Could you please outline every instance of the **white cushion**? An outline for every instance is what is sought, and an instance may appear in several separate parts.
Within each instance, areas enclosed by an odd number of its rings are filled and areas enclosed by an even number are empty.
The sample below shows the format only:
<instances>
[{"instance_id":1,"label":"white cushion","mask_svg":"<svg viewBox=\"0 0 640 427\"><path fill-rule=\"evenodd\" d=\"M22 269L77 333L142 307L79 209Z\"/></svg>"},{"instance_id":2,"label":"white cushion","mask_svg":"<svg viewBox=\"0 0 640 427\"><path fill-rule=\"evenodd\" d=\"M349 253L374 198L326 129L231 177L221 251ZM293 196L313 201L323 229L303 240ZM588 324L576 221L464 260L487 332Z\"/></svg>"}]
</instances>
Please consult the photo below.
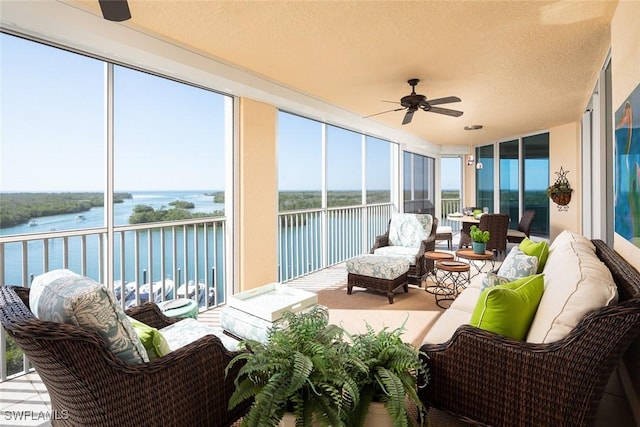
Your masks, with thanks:
<instances>
[{"instance_id":1,"label":"white cushion","mask_svg":"<svg viewBox=\"0 0 640 427\"><path fill-rule=\"evenodd\" d=\"M527 337L527 342L538 343L549 343L562 339L575 327L586 313L617 301L617 289L610 272L606 266L600 261L592 250L592 245L585 244L584 238L576 237L572 234L563 236L564 240L551 251L544 269L545 281L545 290Z\"/></svg>"},{"instance_id":2,"label":"white cushion","mask_svg":"<svg viewBox=\"0 0 640 427\"><path fill-rule=\"evenodd\" d=\"M481 289L475 287L467 288L460 293L452 303L450 307L458 310L473 313L479 297L481 293Z\"/></svg>"},{"instance_id":3,"label":"white cushion","mask_svg":"<svg viewBox=\"0 0 640 427\"><path fill-rule=\"evenodd\" d=\"M238 341L225 334L222 329L213 327L200 322L192 318L186 318L159 330L169 345L170 349L174 351L191 343L207 335L214 335L220 338L224 347L230 351L235 351L239 350L239 345L240 341Z\"/></svg>"},{"instance_id":4,"label":"white cushion","mask_svg":"<svg viewBox=\"0 0 640 427\"><path fill-rule=\"evenodd\" d=\"M577 243L581 245L584 245L589 248L595 253L595 247L591 241L587 238L579 234L574 233L568 230L564 230L556 237L550 245L549 250L550 254L555 248L561 248L565 246L570 243Z\"/></svg>"},{"instance_id":5,"label":"white cushion","mask_svg":"<svg viewBox=\"0 0 640 427\"><path fill-rule=\"evenodd\" d=\"M375 250L374 253L375 255L379 255L387 257L402 257L411 265L415 265L416 261L417 253L419 248L412 247L396 246L384 246Z\"/></svg>"},{"instance_id":6,"label":"white cushion","mask_svg":"<svg viewBox=\"0 0 640 427\"><path fill-rule=\"evenodd\" d=\"M437 322L433 326L426 335L423 341L423 344L438 344L443 343L449 340L458 327L465 324L469 324L472 313L450 307L439 317Z\"/></svg>"},{"instance_id":7,"label":"white cushion","mask_svg":"<svg viewBox=\"0 0 640 427\"><path fill-rule=\"evenodd\" d=\"M147 353L137 336L130 322L112 292L105 286L90 279L68 271L54 271L38 276L32 283L29 302L32 312L41 320L70 324L95 331L103 338L111 351L122 360L129 363L140 363L149 361Z\"/></svg>"},{"instance_id":8,"label":"white cushion","mask_svg":"<svg viewBox=\"0 0 640 427\"><path fill-rule=\"evenodd\" d=\"M452 233L453 231L451 226L438 226L436 232L437 234Z\"/></svg>"}]
</instances>

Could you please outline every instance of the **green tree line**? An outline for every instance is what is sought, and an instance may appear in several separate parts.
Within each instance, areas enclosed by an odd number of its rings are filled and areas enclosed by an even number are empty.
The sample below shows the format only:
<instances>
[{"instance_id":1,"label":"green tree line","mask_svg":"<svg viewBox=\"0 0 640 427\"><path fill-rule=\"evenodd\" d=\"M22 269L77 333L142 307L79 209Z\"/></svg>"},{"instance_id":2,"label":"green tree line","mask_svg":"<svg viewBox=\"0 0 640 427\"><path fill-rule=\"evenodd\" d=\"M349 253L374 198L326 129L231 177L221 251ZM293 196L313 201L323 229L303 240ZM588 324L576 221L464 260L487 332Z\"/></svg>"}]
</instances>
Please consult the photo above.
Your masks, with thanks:
<instances>
[{"instance_id":1,"label":"green tree line","mask_svg":"<svg viewBox=\"0 0 640 427\"><path fill-rule=\"evenodd\" d=\"M104 195L100 193L81 192L83 193L0 193L0 229L27 223L33 218L61 214L85 212L94 207L104 207ZM121 203L126 199L132 198L131 193L114 193L114 203Z\"/></svg>"}]
</instances>

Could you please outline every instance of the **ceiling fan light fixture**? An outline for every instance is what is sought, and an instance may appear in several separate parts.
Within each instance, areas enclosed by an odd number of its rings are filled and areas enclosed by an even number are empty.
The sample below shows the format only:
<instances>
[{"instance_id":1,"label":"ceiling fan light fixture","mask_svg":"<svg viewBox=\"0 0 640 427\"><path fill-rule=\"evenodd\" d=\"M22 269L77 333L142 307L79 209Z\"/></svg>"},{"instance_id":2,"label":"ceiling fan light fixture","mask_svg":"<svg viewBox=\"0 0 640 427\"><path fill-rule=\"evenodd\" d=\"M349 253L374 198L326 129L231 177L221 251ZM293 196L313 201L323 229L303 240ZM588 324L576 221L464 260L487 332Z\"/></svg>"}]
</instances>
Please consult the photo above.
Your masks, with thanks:
<instances>
[{"instance_id":1,"label":"ceiling fan light fixture","mask_svg":"<svg viewBox=\"0 0 640 427\"><path fill-rule=\"evenodd\" d=\"M98 0L101 10L103 17L107 20L116 22L120 22L125 21L131 18L131 15L127 0Z\"/></svg>"}]
</instances>

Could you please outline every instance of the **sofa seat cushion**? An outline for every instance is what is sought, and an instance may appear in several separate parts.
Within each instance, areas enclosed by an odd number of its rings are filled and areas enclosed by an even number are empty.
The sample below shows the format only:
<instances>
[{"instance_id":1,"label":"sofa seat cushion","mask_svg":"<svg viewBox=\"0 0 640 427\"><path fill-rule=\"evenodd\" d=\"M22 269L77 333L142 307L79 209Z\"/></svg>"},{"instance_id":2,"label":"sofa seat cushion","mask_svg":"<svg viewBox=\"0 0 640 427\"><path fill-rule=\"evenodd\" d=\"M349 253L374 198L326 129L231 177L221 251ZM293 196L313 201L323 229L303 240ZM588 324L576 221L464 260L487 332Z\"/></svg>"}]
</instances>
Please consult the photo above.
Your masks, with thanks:
<instances>
[{"instance_id":1,"label":"sofa seat cushion","mask_svg":"<svg viewBox=\"0 0 640 427\"><path fill-rule=\"evenodd\" d=\"M349 273L389 280L395 279L404 274L408 271L410 265L406 257L390 256L381 256L373 254L365 254L346 260L346 268Z\"/></svg>"},{"instance_id":2,"label":"sofa seat cushion","mask_svg":"<svg viewBox=\"0 0 640 427\"><path fill-rule=\"evenodd\" d=\"M545 281L545 291L527 337L527 342L538 343L550 343L564 338L571 330L575 328L584 315L591 311L616 302L617 298L617 288L607 267L597 257L592 243L581 236L576 237L572 234L566 233L563 238L563 242L552 244L551 252L544 269Z\"/></svg>"},{"instance_id":3,"label":"sofa seat cushion","mask_svg":"<svg viewBox=\"0 0 640 427\"><path fill-rule=\"evenodd\" d=\"M105 341L110 350L118 357L127 363L140 363L149 361L148 356L136 333L113 293L103 285L92 280L69 271L54 271L39 276L32 282L29 302L32 312L41 320L70 324L97 332Z\"/></svg>"},{"instance_id":4,"label":"sofa seat cushion","mask_svg":"<svg viewBox=\"0 0 640 427\"><path fill-rule=\"evenodd\" d=\"M544 291L544 279L542 275L535 275L504 284L498 285L488 288L481 293L469 322L473 326L517 340L523 340L526 336Z\"/></svg>"},{"instance_id":5,"label":"sofa seat cushion","mask_svg":"<svg viewBox=\"0 0 640 427\"><path fill-rule=\"evenodd\" d=\"M428 238L432 228L433 220L432 216L428 214L421 214L399 213L392 215L389 227L388 239L391 246L398 246L411 247L417 250L420 246L422 241Z\"/></svg>"},{"instance_id":6,"label":"sofa seat cushion","mask_svg":"<svg viewBox=\"0 0 640 427\"><path fill-rule=\"evenodd\" d=\"M416 265L416 260L418 253L418 248L398 246L385 246L383 247L377 248L374 252L375 255L389 257L400 257L404 259L410 265Z\"/></svg>"},{"instance_id":7,"label":"sofa seat cushion","mask_svg":"<svg viewBox=\"0 0 640 427\"><path fill-rule=\"evenodd\" d=\"M454 309L467 312L471 314L474 310L479 297L482 292L480 288L476 287L470 287L463 290L456 298L451 304L450 308L454 308Z\"/></svg>"},{"instance_id":8,"label":"sofa seat cushion","mask_svg":"<svg viewBox=\"0 0 640 427\"><path fill-rule=\"evenodd\" d=\"M471 317L471 312L459 310L452 306L440 315L440 316L436 322L427 333L423 341L423 344L439 344L448 341L459 326L469 324Z\"/></svg>"},{"instance_id":9,"label":"sofa seat cushion","mask_svg":"<svg viewBox=\"0 0 640 427\"><path fill-rule=\"evenodd\" d=\"M230 351L236 351L240 349L239 346L240 341L234 339L225 334L222 329L210 326L191 318L186 318L178 322L174 323L159 330L168 343L171 351L175 351L207 335L214 335L219 338L226 349Z\"/></svg>"}]
</instances>

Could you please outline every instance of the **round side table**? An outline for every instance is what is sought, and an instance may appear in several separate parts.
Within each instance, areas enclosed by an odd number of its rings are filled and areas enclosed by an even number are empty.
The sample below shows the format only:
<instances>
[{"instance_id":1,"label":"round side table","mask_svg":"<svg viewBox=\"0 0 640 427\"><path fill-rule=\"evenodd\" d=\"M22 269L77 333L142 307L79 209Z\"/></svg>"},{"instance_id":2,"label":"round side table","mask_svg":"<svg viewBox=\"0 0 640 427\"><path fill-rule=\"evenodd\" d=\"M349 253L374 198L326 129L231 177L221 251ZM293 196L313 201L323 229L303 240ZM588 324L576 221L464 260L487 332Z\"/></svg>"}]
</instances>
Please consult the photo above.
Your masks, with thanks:
<instances>
[{"instance_id":1,"label":"round side table","mask_svg":"<svg viewBox=\"0 0 640 427\"><path fill-rule=\"evenodd\" d=\"M449 308L440 304L444 301L452 301L458 296L458 288L465 288L470 278L470 264L459 261L436 261L437 270L442 274L440 276L436 276L437 282L434 292L436 303L440 308Z\"/></svg>"},{"instance_id":2,"label":"round side table","mask_svg":"<svg viewBox=\"0 0 640 427\"><path fill-rule=\"evenodd\" d=\"M490 272L495 268L495 259L493 251L485 251L484 254L477 254L471 249L460 249L456 251L456 257L459 259L464 259L468 260L470 265L474 267L475 272L468 277L473 278L482 272L489 263L491 265ZM478 266L475 262L478 262L482 265Z\"/></svg>"},{"instance_id":3,"label":"round side table","mask_svg":"<svg viewBox=\"0 0 640 427\"><path fill-rule=\"evenodd\" d=\"M445 252L437 251L427 251L424 255L425 259L434 260L434 266L433 270L428 272L423 276L423 280L427 280L431 274L433 277L433 284L430 285L425 283L425 291L434 294L436 293L435 289L437 288L437 261L453 261L455 258L453 254Z\"/></svg>"},{"instance_id":4,"label":"round side table","mask_svg":"<svg viewBox=\"0 0 640 427\"><path fill-rule=\"evenodd\" d=\"M170 300L158 303L158 306L165 316L170 317L189 317L197 320L198 312L199 308L197 302L189 299L181 298L180 299Z\"/></svg>"}]
</instances>

